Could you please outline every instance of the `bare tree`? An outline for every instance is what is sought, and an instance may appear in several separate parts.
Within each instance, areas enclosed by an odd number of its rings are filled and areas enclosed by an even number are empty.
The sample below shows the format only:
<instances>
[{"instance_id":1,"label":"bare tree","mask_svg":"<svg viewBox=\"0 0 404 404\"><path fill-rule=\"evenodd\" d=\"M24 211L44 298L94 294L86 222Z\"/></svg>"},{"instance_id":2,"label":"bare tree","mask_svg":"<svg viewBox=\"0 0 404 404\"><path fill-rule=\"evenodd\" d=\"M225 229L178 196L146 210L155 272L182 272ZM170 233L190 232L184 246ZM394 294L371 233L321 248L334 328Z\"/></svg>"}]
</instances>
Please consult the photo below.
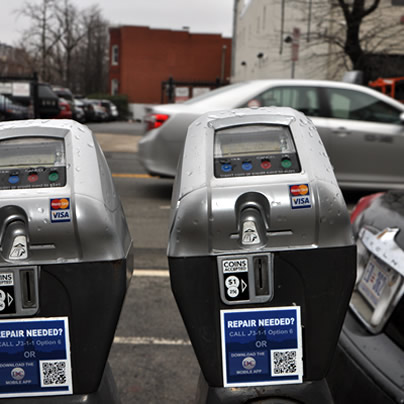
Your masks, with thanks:
<instances>
[{"instance_id":1,"label":"bare tree","mask_svg":"<svg viewBox=\"0 0 404 404\"><path fill-rule=\"evenodd\" d=\"M85 34L79 50L76 56L78 62L81 67L81 78L80 82L82 91L86 93L105 92L107 86L108 64L109 35L108 30L108 23L103 17L101 11L98 6L94 6L87 9L83 12L83 24L85 28Z\"/></svg>"},{"instance_id":2,"label":"bare tree","mask_svg":"<svg viewBox=\"0 0 404 404\"><path fill-rule=\"evenodd\" d=\"M296 6L300 8L307 24L307 36L308 46L314 48L320 43L329 43L328 52L316 56L323 57L327 64L333 66L335 74L342 67L346 69L360 70L364 72L365 80L367 80L376 74L379 61L384 58L390 58L399 53L403 54L402 39L404 35L404 26L400 23L391 0L292 0Z\"/></svg>"},{"instance_id":3,"label":"bare tree","mask_svg":"<svg viewBox=\"0 0 404 404\"><path fill-rule=\"evenodd\" d=\"M54 47L59 39L52 34L51 28L54 23L53 8L56 0L42 0L39 4L32 3L27 1L17 12L19 14L29 18L31 21L31 27L23 33L23 37L21 41L24 45L24 49L31 55L34 63L36 65L43 80L49 81L52 79L50 59Z\"/></svg>"},{"instance_id":4,"label":"bare tree","mask_svg":"<svg viewBox=\"0 0 404 404\"><path fill-rule=\"evenodd\" d=\"M102 16L102 12L96 5L82 10L78 9L70 0L40 0L39 3L27 2L16 12L29 18L31 22L29 29L24 32L20 42L25 50L31 57L31 64L39 72L41 80L66 86L74 91L87 92L102 92L106 87L107 56L109 39L108 34L108 23Z\"/></svg>"},{"instance_id":5,"label":"bare tree","mask_svg":"<svg viewBox=\"0 0 404 404\"><path fill-rule=\"evenodd\" d=\"M61 63L59 63L60 75L64 84L69 87L72 87L72 72L73 52L79 45L85 34L85 30L83 18L81 18L79 10L74 6L70 0L59 0L54 4L55 14L55 18L57 23L54 29L52 29L53 37L59 39L57 45L58 47L63 49L59 53L59 58Z\"/></svg>"}]
</instances>

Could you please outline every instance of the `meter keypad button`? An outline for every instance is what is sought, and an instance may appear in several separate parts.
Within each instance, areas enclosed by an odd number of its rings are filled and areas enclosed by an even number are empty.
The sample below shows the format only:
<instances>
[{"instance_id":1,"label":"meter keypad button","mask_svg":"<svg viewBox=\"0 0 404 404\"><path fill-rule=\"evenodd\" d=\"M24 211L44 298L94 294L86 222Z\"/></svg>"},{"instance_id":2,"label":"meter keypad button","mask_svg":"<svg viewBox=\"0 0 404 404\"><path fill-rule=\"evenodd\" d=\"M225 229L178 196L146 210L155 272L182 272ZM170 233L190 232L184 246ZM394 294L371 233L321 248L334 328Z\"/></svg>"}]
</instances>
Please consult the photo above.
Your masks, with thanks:
<instances>
[{"instance_id":1,"label":"meter keypad button","mask_svg":"<svg viewBox=\"0 0 404 404\"><path fill-rule=\"evenodd\" d=\"M283 158L281 162L281 166L285 169L290 169L292 166L292 162L289 158L285 157L287 158Z\"/></svg>"},{"instance_id":2,"label":"meter keypad button","mask_svg":"<svg viewBox=\"0 0 404 404\"><path fill-rule=\"evenodd\" d=\"M244 171L248 171L252 170L253 166L251 162L249 161L244 161L242 164L242 168Z\"/></svg>"},{"instance_id":3,"label":"meter keypad button","mask_svg":"<svg viewBox=\"0 0 404 404\"><path fill-rule=\"evenodd\" d=\"M59 173L57 171L53 171L49 174L48 178L50 182L55 182L59 180Z\"/></svg>"},{"instance_id":4,"label":"meter keypad button","mask_svg":"<svg viewBox=\"0 0 404 404\"><path fill-rule=\"evenodd\" d=\"M27 180L28 178L28 182L33 183L38 181L39 177L37 173L35 172L30 172L28 175Z\"/></svg>"},{"instance_id":5,"label":"meter keypad button","mask_svg":"<svg viewBox=\"0 0 404 404\"><path fill-rule=\"evenodd\" d=\"M261 168L264 168L262 169L267 170L271 168L272 166L271 161L267 159L263 159L261 162Z\"/></svg>"},{"instance_id":6,"label":"meter keypad button","mask_svg":"<svg viewBox=\"0 0 404 404\"><path fill-rule=\"evenodd\" d=\"M18 184L20 182L20 178L19 175L10 175L8 179L8 182L13 185L16 184Z\"/></svg>"},{"instance_id":7,"label":"meter keypad button","mask_svg":"<svg viewBox=\"0 0 404 404\"><path fill-rule=\"evenodd\" d=\"M222 171L228 173L226 172L231 172L233 168L231 164L227 163L223 163L221 166Z\"/></svg>"}]
</instances>

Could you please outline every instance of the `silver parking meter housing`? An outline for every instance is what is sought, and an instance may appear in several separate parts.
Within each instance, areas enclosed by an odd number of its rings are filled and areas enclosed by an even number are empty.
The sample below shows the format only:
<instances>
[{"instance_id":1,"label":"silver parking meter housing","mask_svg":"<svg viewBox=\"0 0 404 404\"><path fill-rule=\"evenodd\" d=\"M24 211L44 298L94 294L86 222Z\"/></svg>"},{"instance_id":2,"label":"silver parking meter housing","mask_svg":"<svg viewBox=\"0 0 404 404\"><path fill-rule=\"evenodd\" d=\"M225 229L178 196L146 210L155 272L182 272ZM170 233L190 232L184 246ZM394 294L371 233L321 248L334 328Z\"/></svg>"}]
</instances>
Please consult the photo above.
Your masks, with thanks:
<instances>
[{"instance_id":1,"label":"silver parking meter housing","mask_svg":"<svg viewBox=\"0 0 404 404\"><path fill-rule=\"evenodd\" d=\"M29 397L34 396L37 403L43 402L39 396L54 395L53 400L58 403L77 402L95 403L114 402L118 399L111 383L107 360L120 312L133 269L132 241L120 201L116 193L111 174L104 156L96 139L88 128L71 120L30 120L0 123L0 288L13 303L0 310L0 326L22 327L18 331L21 336L32 336L27 323L37 330L50 324L63 324L59 340L48 339L47 345L65 343L67 374L66 389L48 388L44 384L33 387L39 381L39 370L32 374L26 369L37 367L36 361L26 361L28 348L24 349L21 365L25 389L19 389L18 384L7 389L0 379L0 399L5 393L19 403L31 402ZM32 358L44 354L35 346L37 339L32 338L22 344L32 345ZM41 329L32 335L44 335Z\"/></svg>"},{"instance_id":2,"label":"silver parking meter housing","mask_svg":"<svg viewBox=\"0 0 404 404\"><path fill-rule=\"evenodd\" d=\"M303 378L305 382L323 380L329 367L348 304L355 277L355 249L347 209L328 157L317 131L309 119L293 109L271 107L255 109L242 109L209 113L197 119L189 128L173 191L168 254L172 289L186 326L204 377L209 387L224 396L234 394L230 389L222 389L226 379L223 339L221 312L225 310L259 309L267 307L300 307L303 345ZM243 393L249 399L255 398L256 388ZM297 390L296 399L305 399Z\"/></svg>"}]
</instances>

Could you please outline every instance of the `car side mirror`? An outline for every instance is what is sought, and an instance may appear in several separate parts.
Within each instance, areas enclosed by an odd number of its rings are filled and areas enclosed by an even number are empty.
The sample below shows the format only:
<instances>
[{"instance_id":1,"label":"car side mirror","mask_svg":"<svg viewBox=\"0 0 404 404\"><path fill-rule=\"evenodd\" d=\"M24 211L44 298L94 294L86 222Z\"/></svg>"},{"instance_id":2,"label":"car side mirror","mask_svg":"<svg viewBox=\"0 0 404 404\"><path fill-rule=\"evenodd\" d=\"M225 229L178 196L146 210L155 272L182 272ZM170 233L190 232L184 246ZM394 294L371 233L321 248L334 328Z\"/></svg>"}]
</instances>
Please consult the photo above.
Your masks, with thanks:
<instances>
[{"instance_id":1,"label":"car side mirror","mask_svg":"<svg viewBox=\"0 0 404 404\"><path fill-rule=\"evenodd\" d=\"M404 126L404 113L403 111L400 115L400 120L401 124L403 124Z\"/></svg>"}]
</instances>

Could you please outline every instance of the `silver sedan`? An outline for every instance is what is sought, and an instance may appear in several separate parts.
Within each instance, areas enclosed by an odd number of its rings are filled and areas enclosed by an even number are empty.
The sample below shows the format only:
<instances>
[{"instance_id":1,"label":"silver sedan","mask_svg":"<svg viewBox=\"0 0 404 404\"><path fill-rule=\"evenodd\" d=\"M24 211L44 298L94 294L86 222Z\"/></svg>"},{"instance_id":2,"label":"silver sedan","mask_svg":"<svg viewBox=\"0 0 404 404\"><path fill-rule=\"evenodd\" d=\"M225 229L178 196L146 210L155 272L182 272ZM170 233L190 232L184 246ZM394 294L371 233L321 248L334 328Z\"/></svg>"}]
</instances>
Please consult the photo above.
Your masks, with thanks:
<instances>
[{"instance_id":1,"label":"silver sedan","mask_svg":"<svg viewBox=\"0 0 404 404\"><path fill-rule=\"evenodd\" d=\"M393 99L367 87L334 81L288 80L259 80L255 81L242 82L220 88L181 104L171 104L155 106L149 109L145 118L145 134L139 144L139 155L141 163L150 174L169 177L175 177L177 164L184 143L188 125L205 112L244 107L277 106L287 106L297 109L310 117L319 132L328 153L340 186L346 189L381 189L404 188L404 165L401 161L404 157L404 105Z\"/></svg>"}]
</instances>

